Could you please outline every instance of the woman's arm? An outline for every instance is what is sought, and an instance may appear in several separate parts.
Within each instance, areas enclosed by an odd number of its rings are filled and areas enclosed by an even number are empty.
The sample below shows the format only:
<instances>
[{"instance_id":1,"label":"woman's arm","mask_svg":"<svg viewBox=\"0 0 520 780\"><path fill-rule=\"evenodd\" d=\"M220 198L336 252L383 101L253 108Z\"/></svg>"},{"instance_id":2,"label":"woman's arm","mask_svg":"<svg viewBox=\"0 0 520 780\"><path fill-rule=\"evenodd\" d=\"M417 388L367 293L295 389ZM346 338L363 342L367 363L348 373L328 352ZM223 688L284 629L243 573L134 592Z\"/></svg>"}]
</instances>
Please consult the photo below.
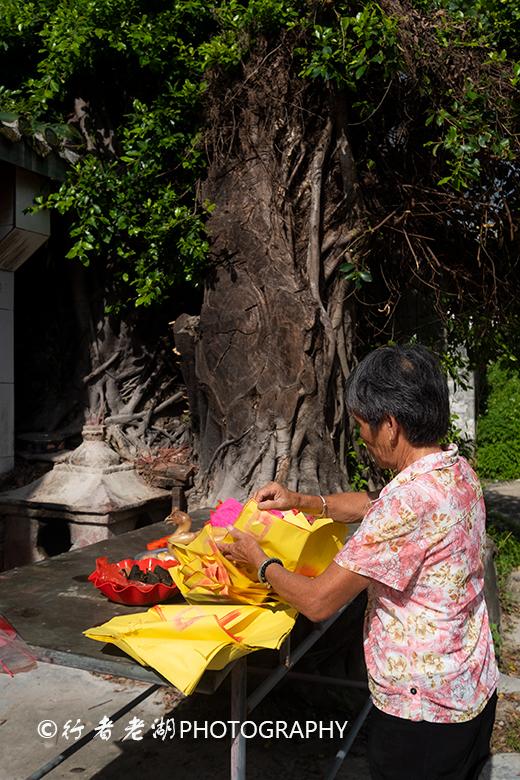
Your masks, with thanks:
<instances>
[{"instance_id":1,"label":"woman's arm","mask_svg":"<svg viewBox=\"0 0 520 780\"><path fill-rule=\"evenodd\" d=\"M323 573L314 578L296 574L275 563L269 564L265 575L269 583L281 599L285 601L314 622L320 622L332 616L338 609L351 601L357 595L369 585L369 579L332 562ZM218 543L219 549L234 562L250 564L257 569L268 558L253 536L233 528L228 529L236 541L232 544Z\"/></svg>"},{"instance_id":2,"label":"woman's arm","mask_svg":"<svg viewBox=\"0 0 520 780\"><path fill-rule=\"evenodd\" d=\"M276 509L282 511L296 508L309 515L321 516L324 508L323 501L319 495L303 494L289 490L284 486L272 481L258 490L252 497L258 502L259 509L263 510ZM379 491L375 492L362 491L364 492L354 492L331 494L323 497L326 503L326 516L338 522L349 523L355 523L360 521L369 509L373 500L379 495Z\"/></svg>"}]
</instances>

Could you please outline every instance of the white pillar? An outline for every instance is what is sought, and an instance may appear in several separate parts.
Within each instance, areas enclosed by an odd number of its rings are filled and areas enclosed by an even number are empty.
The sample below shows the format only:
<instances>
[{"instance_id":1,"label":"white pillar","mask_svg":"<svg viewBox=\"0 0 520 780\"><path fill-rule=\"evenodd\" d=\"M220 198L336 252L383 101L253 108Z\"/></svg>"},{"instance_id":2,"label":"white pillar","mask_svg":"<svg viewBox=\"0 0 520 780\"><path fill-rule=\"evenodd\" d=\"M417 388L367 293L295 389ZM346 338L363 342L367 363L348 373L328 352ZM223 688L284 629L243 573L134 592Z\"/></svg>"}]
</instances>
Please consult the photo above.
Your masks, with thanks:
<instances>
[{"instance_id":1,"label":"white pillar","mask_svg":"<svg viewBox=\"0 0 520 780\"><path fill-rule=\"evenodd\" d=\"M14 350L13 346L14 332L14 320L13 316L14 302L14 272L0 271L0 473L8 472L14 468Z\"/></svg>"},{"instance_id":2,"label":"white pillar","mask_svg":"<svg viewBox=\"0 0 520 780\"><path fill-rule=\"evenodd\" d=\"M50 233L50 217L49 212L25 213L26 209L32 205L35 195L40 192L44 178L37 174L6 163L0 163L0 428L0 474L14 469L14 403L14 272L47 241Z\"/></svg>"},{"instance_id":3,"label":"white pillar","mask_svg":"<svg viewBox=\"0 0 520 780\"><path fill-rule=\"evenodd\" d=\"M468 442L474 444L476 439L476 409L475 386L475 373L468 368L461 367L460 372L461 379L463 380L464 386L458 385L450 378L448 381L450 396L450 409L452 417L455 417L454 422L455 427L459 429L464 439Z\"/></svg>"}]
</instances>

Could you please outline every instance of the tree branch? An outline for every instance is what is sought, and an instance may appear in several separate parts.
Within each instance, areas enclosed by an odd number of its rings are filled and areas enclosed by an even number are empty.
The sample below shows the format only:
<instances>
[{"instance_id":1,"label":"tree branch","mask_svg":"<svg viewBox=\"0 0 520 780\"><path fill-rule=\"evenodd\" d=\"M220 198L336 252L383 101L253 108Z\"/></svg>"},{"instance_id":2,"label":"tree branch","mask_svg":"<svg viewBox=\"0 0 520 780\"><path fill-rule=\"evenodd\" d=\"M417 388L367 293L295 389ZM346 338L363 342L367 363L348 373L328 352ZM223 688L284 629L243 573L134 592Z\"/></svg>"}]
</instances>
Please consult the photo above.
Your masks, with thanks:
<instances>
[{"instance_id":1,"label":"tree branch","mask_svg":"<svg viewBox=\"0 0 520 780\"><path fill-rule=\"evenodd\" d=\"M185 392L186 391L182 390L177 392L172 396L167 399L156 406L153 411L154 415L159 413L169 406L175 403L185 397Z\"/></svg>"},{"instance_id":2,"label":"tree branch","mask_svg":"<svg viewBox=\"0 0 520 780\"><path fill-rule=\"evenodd\" d=\"M310 176L311 182L311 202L309 220L309 235L307 257L307 271L311 293L322 310L324 309L321 299L319 286L320 276L320 261L321 257L320 248L321 204L322 182L324 161L329 147L332 133L332 121L328 119L318 144L312 164Z\"/></svg>"},{"instance_id":3,"label":"tree branch","mask_svg":"<svg viewBox=\"0 0 520 780\"><path fill-rule=\"evenodd\" d=\"M87 384L94 379L95 379L105 372L108 367L109 367L118 360L121 354L121 350L117 350L111 357L83 378L82 383Z\"/></svg>"}]
</instances>

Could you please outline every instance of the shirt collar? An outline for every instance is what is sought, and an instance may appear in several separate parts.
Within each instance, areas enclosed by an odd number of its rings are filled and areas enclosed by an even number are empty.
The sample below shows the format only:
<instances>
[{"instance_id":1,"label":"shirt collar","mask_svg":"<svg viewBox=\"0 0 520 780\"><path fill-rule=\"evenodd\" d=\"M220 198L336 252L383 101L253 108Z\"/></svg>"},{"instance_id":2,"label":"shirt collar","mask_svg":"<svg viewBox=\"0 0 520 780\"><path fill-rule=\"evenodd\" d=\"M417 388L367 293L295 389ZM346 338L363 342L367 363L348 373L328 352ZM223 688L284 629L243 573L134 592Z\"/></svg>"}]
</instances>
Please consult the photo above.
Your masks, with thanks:
<instances>
[{"instance_id":1,"label":"shirt collar","mask_svg":"<svg viewBox=\"0 0 520 780\"><path fill-rule=\"evenodd\" d=\"M437 470L452 466L458 461L458 446L454 444L449 444L446 448L440 452L432 453L421 458L411 464L393 478L381 491L380 496L385 495L394 489L412 480L421 475Z\"/></svg>"}]
</instances>

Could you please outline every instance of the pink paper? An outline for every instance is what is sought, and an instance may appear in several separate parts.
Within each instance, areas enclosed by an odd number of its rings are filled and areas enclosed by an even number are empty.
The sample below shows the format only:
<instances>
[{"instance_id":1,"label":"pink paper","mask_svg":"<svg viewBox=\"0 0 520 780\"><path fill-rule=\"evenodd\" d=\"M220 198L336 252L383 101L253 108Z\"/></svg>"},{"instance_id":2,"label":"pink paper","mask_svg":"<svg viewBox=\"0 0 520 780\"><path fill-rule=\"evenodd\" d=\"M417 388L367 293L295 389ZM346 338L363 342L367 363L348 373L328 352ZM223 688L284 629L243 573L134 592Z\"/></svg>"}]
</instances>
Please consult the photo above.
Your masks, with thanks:
<instances>
[{"instance_id":1,"label":"pink paper","mask_svg":"<svg viewBox=\"0 0 520 780\"><path fill-rule=\"evenodd\" d=\"M210 512L210 517L209 524L218 527L226 527L234 524L243 508L243 504L233 498L229 498L219 504L215 510Z\"/></svg>"}]
</instances>

